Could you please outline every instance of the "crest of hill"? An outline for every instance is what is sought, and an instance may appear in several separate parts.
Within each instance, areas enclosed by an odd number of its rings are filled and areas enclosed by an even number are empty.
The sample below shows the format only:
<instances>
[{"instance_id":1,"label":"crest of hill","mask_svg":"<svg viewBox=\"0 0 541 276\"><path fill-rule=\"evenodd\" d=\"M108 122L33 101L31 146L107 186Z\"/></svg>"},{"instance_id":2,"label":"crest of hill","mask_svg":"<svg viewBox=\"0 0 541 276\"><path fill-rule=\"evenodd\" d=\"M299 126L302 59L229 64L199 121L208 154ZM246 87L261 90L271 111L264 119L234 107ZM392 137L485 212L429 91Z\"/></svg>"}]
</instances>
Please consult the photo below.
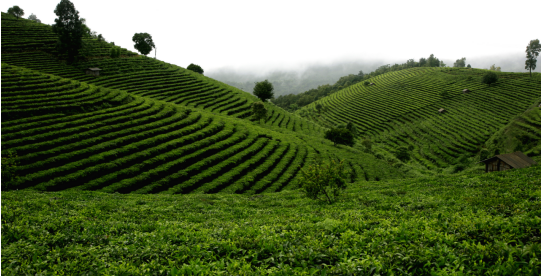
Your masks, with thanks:
<instances>
[{"instance_id":1,"label":"crest of hill","mask_svg":"<svg viewBox=\"0 0 541 276\"><path fill-rule=\"evenodd\" d=\"M498 82L489 86L481 83L481 78L488 70L462 68L427 68L421 67L387 73L368 80L375 85L356 84L315 102L296 112L301 116L328 127L352 122L360 132L361 137L372 141L376 155L391 162L399 163L424 171L458 171L475 162L479 152L491 136L507 124L512 118L528 109L541 95L541 74L535 72L532 78L527 73L518 73L496 72L499 78ZM399 148L406 148L409 158L400 161L397 153ZM319 112L315 107L319 105L323 108ZM446 109L445 113L437 112L442 108ZM463 92L467 88L471 92Z\"/></svg>"},{"instance_id":2,"label":"crest of hill","mask_svg":"<svg viewBox=\"0 0 541 276\"><path fill-rule=\"evenodd\" d=\"M56 59L46 47L37 46L21 52L2 48L2 157L16 153L15 161L20 165L13 172L20 177L4 187L10 189L64 190L73 189L128 193L253 193L270 192L296 188L300 169L308 166L315 157L344 159L347 168L354 172L350 180L379 180L405 176L402 172L369 154L347 147L335 147L328 141L319 136L321 127L276 108L267 123L261 125L247 120L246 107L253 96L233 90L213 80L176 66L152 59L131 55L114 60L106 57L93 56L85 63L69 66ZM1 40L11 45L17 44L17 30L24 30L28 36L34 27L48 27L22 21L5 21L3 16L2 31L9 39ZM107 72L99 78L85 75L82 68L99 67ZM31 43L21 35L22 44ZM48 34L43 30L33 35Z\"/></svg>"}]
</instances>

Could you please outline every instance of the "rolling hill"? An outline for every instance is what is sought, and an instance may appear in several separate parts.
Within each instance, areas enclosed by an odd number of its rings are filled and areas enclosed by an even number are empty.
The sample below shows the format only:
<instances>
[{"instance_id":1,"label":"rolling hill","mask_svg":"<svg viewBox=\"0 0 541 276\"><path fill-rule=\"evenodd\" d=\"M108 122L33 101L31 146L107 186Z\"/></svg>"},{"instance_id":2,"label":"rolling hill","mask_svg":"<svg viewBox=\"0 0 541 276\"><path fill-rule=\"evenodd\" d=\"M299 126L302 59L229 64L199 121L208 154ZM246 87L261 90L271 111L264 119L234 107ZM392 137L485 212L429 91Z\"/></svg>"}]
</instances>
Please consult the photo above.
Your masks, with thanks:
<instances>
[{"instance_id":1,"label":"rolling hill","mask_svg":"<svg viewBox=\"0 0 541 276\"><path fill-rule=\"evenodd\" d=\"M380 157L396 162L400 162L393 156L397 148L404 147L408 149L412 160L408 163L411 167L436 171L456 165L465 158L472 158L477 155L491 136L502 128L516 116L541 101L541 74L536 73L530 78L529 74L497 72L499 79L497 83L490 86L481 83L481 78L488 70L461 68L425 68L421 67L386 73L369 80L375 85L357 84L317 101L298 111L301 116L328 127L351 122L357 127L365 139L370 139L374 144L374 150ZM529 132L539 132L539 116L531 117L532 125ZM318 104L322 106L321 115L315 108ZM438 112L441 108L446 110L442 113ZM462 92L467 88L471 92Z\"/></svg>"},{"instance_id":2,"label":"rolling hill","mask_svg":"<svg viewBox=\"0 0 541 276\"><path fill-rule=\"evenodd\" d=\"M257 100L254 96L183 68L150 58L138 56L123 49L123 57L112 59L107 56L111 44L87 40L88 50L88 60L71 66L55 58L50 27L25 20L14 20L2 13L2 43L10 46L2 49L2 156L17 153L14 161L18 163L14 173L20 177L9 184L8 189L30 188L47 191L70 189L77 189L127 193L256 193L277 191L294 188L300 169L308 165L317 155L325 159L340 157L353 173L350 179L379 180L404 176L404 173L370 154L347 147L334 147L331 142L322 138L323 127L269 104L269 116L265 123L253 122L250 117L250 104ZM85 75L85 69L89 67L98 67L102 69L101 77ZM24 34L19 41L17 34L18 30ZM21 48L10 47L18 42ZM32 44L34 37L41 43Z\"/></svg>"}]
</instances>

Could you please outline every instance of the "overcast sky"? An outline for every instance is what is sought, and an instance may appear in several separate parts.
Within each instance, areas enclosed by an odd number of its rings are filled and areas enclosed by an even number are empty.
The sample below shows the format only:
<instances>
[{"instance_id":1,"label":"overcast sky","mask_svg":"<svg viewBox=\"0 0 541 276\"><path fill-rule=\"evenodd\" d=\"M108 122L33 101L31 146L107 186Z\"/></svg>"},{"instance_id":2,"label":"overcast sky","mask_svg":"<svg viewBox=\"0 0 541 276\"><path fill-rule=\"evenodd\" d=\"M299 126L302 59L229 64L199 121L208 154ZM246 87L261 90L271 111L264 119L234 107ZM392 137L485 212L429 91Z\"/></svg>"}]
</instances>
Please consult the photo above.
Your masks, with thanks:
<instances>
[{"instance_id":1,"label":"overcast sky","mask_svg":"<svg viewBox=\"0 0 541 276\"><path fill-rule=\"evenodd\" d=\"M312 64L327 64L345 61L383 61L387 63L402 63L411 58L418 59L432 54L448 63L464 56L473 67L483 68L504 58L519 59L514 67L524 69L524 51L530 40L541 39L540 19L541 0L487 1L483 0L421 1L314 1L278 1L241 1L229 0L207 1L161 1L72 0L76 8L92 30L102 34L109 41L135 52L131 39L134 33L145 32L151 34L157 47L157 58L183 67L193 63L202 66L206 72L226 67L242 71L264 71L301 69ZM19 5L25 12L25 19L33 12L43 23L53 24L56 17L54 10L60 0L5 0L0 4L3 12L13 5ZM473 63L476 59L483 62Z\"/></svg>"}]
</instances>

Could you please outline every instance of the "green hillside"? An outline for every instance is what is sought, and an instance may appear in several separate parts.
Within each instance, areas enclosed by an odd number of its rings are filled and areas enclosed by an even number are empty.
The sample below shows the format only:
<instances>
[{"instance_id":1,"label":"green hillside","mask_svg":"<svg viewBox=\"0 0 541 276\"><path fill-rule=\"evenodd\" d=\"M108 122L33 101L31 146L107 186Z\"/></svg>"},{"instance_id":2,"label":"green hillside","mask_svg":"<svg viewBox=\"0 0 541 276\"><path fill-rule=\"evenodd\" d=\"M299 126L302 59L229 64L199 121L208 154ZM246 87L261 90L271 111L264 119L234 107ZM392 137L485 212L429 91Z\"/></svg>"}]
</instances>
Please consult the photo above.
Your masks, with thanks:
<instances>
[{"instance_id":1,"label":"green hillside","mask_svg":"<svg viewBox=\"0 0 541 276\"><path fill-rule=\"evenodd\" d=\"M360 131L362 137L370 139L375 144L374 149L380 157L391 161L398 162L392 155L398 147L408 147L412 160L407 165L420 169L430 169L435 171L455 165L466 157L473 157L483 148L486 141L518 114L522 113L541 97L541 74L535 73L531 79L527 73L497 73L500 81L490 86L481 83L481 79L486 70L462 68L413 68L384 74L369 80L375 85L357 84L315 102L302 109L298 113L322 125L330 127L343 123L352 122ZM319 103L324 107L320 115L314 107ZM441 108L445 108L444 114L437 111ZM463 89L469 89L471 93L463 93ZM444 90L449 96L443 95Z\"/></svg>"},{"instance_id":2,"label":"green hillside","mask_svg":"<svg viewBox=\"0 0 541 276\"><path fill-rule=\"evenodd\" d=\"M525 169L479 175L446 176L379 182L366 182L350 185L339 202L330 206L305 198L298 190L252 196L220 194L210 195L130 195L64 191L55 193L40 193L30 190L2 192L2 275L65 274L146 275L538 275L541 271L541 234L541 165Z\"/></svg>"},{"instance_id":3,"label":"green hillside","mask_svg":"<svg viewBox=\"0 0 541 276\"><path fill-rule=\"evenodd\" d=\"M9 189L31 188L51 191L69 189L77 189L127 193L253 193L273 192L296 187L300 169L308 165L317 156L327 159L340 157L352 173L349 180L380 180L405 176L402 172L369 154L347 147L334 147L331 142L322 138L322 127L269 104L270 115L265 125L250 121L250 105L255 97L188 70L153 59L129 54L115 60L103 55L107 49L92 51L100 55L90 56L89 61L70 66L54 58L51 48L39 46L30 51L2 50L2 157L17 153L14 161L18 164L14 172L19 177L10 183L2 184ZM10 46L17 41L14 29L23 29L28 36L34 31L36 36L43 35L49 37L45 27L22 20L11 20L3 14L2 30ZM84 69L93 66L103 68L103 77L86 76ZM26 45L30 40L22 39L21 44Z\"/></svg>"}]
</instances>

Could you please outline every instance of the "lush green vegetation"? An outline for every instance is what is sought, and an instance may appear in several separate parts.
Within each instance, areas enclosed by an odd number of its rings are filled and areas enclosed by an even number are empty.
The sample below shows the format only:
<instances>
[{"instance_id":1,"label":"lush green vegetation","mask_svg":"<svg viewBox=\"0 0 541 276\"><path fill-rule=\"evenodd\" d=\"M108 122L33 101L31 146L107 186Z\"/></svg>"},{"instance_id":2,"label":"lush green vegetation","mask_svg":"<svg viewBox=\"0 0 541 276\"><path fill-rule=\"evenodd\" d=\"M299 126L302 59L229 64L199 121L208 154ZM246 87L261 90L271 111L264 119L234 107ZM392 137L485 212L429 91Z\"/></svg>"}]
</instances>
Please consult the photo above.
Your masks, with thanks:
<instances>
[{"instance_id":1,"label":"lush green vegetation","mask_svg":"<svg viewBox=\"0 0 541 276\"><path fill-rule=\"evenodd\" d=\"M338 91L346 88L352 85L359 83L388 72L392 72L415 67L445 67L445 64L432 54L427 58L421 58L418 62L413 59L408 60L402 64L395 64L391 66L390 64L380 66L375 70L366 74L361 71L357 74L351 74L342 77L333 85L328 84L319 86L315 89L311 89L302 93L296 94L281 95L272 101L276 104L283 108L292 112L317 100L330 95Z\"/></svg>"},{"instance_id":2,"label":"lush green vegetation","mask_svg":"<svg viewBox=\"0 0 541 276\"><path fill-rule=\"evenodd\" d=\"M268 275L434 275L539 275L541 268L540 256L541 218L541 166L526 169L479 175L441 176L418 179L381 182L364 182L352 184L334 205L329 205L308 199L298 190L252 196L219 194L209 195L145 195L72 191L45 193L29 190L2 192L2 275L52 273L76 274L135 275L151 274L158 275Z\"/></svg>"},{"instance_id":3,"label":"lush green vegetation","mask_svg":"<svg viewBox=\"0 0 541 276\"><path fill-rule=\"evenodd\" d=\"M541 97L541 74L534 74L531 79L527 73L516 73L492 72L500 77L498 82L488 87L480 81L487 70L464 68L414 68L385 74L369 80L376 85L357 84L311 104L300 110L299 114L318 123L329 127L350 122L356 126L361 136L372 141L372 149L379 157L399 166L405 166L416 171L434 172L443 170L454 171L462 169L475 161L479 161L478 154L492 134L507 124L516 114L520 114ZM402 163L393 153L399 146L410 149L411 161ZM438 113L439 108L443 108L448 112ZM317 105L322 105L321 111L316 110ZM447 95L442 95L441 91L445 91ZM462 92L469 88L469 93Z\"/></svg>"},{"instance_id":4,"label":"lush green vegetation","mask_svg":"<svg viewBox=\"0 0 541 276\"><path fill-rule=\"evenodd\" d=\"M85 58L68 65L57 58L56 37L49 26L2 13L2 134L2 275L86 274L123 275L360 275L510 275L538 275L541 269L539 240L541 228L541 167L480 175L478 166L452 176L445 173L462 171L468 163L501 151L520 149L539 160L541 81L540 74L529 75L496 72L499 81L489 86L480 83L485 70L458 68L414 68L382 74L352 86L310 104L294 114L254 96L184 68L136 54L103 41L102 37L85 36L80 54ZM324 139L328 127L347 133L346 146ZM89 67L100 67L100 77L84 74ZM305 197L321 198L324 190L331 205ZM326 168L314 166L314 161L337 165ZM435 176L404 179L424 172ZM436 66L436 58L426 62ZM448 113L437 113L443 106ZM300 183L311 183L301 190Z\"/></svg>"}]
</instances>

